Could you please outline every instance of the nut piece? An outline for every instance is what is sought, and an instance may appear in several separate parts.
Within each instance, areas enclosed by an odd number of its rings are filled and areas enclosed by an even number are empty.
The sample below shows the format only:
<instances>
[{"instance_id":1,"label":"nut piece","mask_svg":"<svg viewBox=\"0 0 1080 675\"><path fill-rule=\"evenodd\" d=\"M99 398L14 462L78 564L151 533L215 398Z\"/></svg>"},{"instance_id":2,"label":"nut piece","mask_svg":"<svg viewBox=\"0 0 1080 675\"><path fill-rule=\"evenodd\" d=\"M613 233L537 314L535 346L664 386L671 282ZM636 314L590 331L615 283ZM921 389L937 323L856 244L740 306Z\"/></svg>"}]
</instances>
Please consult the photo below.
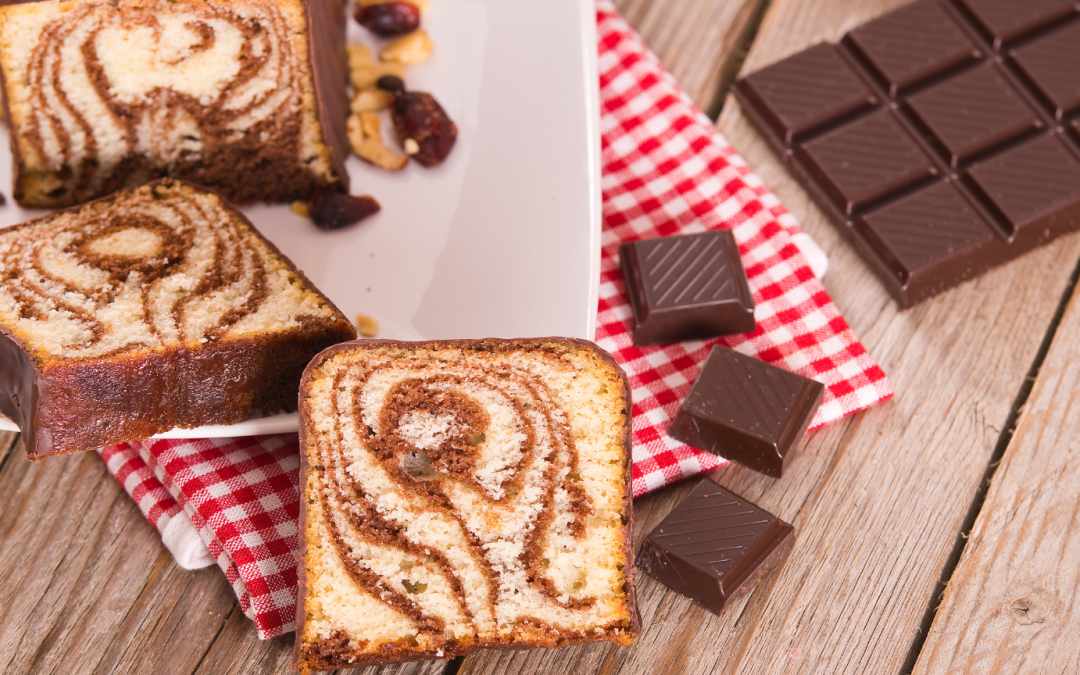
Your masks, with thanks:
<instances>
[{"instance_id":1,"label":"nut piece","mask_svg":"<svg viewBox=\"0 0 1080 675\"><path fill-rule=\"evenodd\" d=\"M382 77L389 74L404 79L404 63L370 63L358 65L355 69L351 66L349 71L350 81L354 89L358 91L375 87L376 82Z\"/></svg>"},{"instance_id":2,"label":"nut piece","mask_svg":"<svg viewBox=\"0 0 1080 675\"><path fill-rule=\"evenodd\" d=\"M290 206L290 210L297 215L305 218L310 217L310 212L308 204L302 201L293 201Z\"/></svg>"},{"instance_id":3,"label":"nut piece","mask_svg":"<svg viewBox=\"0 0 1080 675\"><path fill-rule=\"evenodd\" d=\"M418 7L407 2L399 1L359 7L353 16L358 23L380 37L393 37L407 34L417 29L420 24L420 11Z\"/></svg>"},{"instance_id":4,"label":"nut piece","mask_svg":"<svg viewBox=\"0 0 1080 675\"><path fill-rule=\"evenodd\" d=\"M393 94L390 110L397 135L403 147L410 147L409 140L415 142L418 147L417 152L411 155L423 165L429 167L442 163L456 142L457 128L433 96L427 93L406 91Z\"/></svg>"},{"instance_id":5,"label":"nut piece","mask_svg":"<svg viewBox=\"0 0 1080 675\"><path fill-rule=\"evenodd\" d=\"M434 45L426 31L421 28L400 38L379 52L380 60L387 63L398 63L411 66L419 64L427 60L433 51Z\"/></svg>"},{"instance_id":6,"label":"nut piece","mask_svg":"<svg viewBox=\"0 0 1080 675\"><path fill-rule=\"evenodd\" d=\"M356 314L356 325L361 336L366 337L375 337L378 332L378 321L372 317L362 314Z\"/></svg>"},{"instance_id":7,"label":"nut piece","mask_svg":"<svg viewBox=\"0 0 1080 675\"><path fill-rule=\"evenodd\" d=\"M348 44L346 48L348 56L348 67L350 71L366 65L370 65L375 63L374 58L370 50L367 46L360 44Z\"/></svg>"},{"instance_id":8,"label":"nut piece","mask_svg":"<svg viewBox=\"0 0 1080 675\"><path fill-rule=\"evenodd\" d=\"M419 9L422 16L426 15L430 8L429 0L402 0L415 6ZM381 4L385 4L400 1L398 0L358 0L358 3L361 8Z\"/></svg>"},{"instance_id":9,"label":"nut piece","mask_svg":"<svg viewBox=\"0 0 1080 675\"><path fill-rule=\"evenodd\" d=\"M351 113L347 121L347 133L353 152L362 159L381 168L394 171L403 169L408 162L408 156L396 153L385 145L382 140L379 119L375 112Z\"/></svg>"},{"instance_id":10,"label":"nut piece","mask_svg":"<svg viewBox=\"0 0 1080 675\"><path fill-rule=\"evenodd\" d=\"M358 91L351 101L350 108L354 113L359 113L377 111L384 109L389 105L389 97L386 91L376 88L370 88Z\"/></svg>"},{"instance_id":11,"label":"nut piece","mask_svg":"<svg viewBox=\"0 0 1080 675\"><path fill-rule=\"evenodd\" d=\"M378 212L381 208L377 201L371 196L356 196L324 189L318 189L312 194L309 204L311 219L321 229L337 229L357 222Z\"/></svg>"}]
</instances>

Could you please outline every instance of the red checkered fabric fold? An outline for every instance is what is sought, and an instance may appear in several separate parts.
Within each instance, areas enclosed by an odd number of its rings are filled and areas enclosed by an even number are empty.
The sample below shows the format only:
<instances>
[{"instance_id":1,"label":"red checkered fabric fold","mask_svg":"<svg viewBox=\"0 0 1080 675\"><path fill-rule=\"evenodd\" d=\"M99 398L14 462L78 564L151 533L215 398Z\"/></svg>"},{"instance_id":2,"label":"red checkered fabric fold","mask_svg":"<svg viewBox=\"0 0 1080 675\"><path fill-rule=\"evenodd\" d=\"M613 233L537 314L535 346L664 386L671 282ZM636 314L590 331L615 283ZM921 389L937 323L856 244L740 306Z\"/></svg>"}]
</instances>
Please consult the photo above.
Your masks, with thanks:
<instances>
[{"instance_id":1,"label":"red checkered fabric fold","mask_svg":"<svg viewBox=\"0 0 1080 675\"><path fill-rule=\"evenodd\" d=\"M892 396L889 380L858 341L792 239L801 232L797 222L686 95L607 0L598 1L604 224L597 343L611 353L630 376L634 408L633 490L635 497L720 465L723 460L680 443L664 435L711 347L719 343L826 384L824 399L810 426L816 428ZM630 310L618 261L618 247L622 242L720 228L732 228L754 297L757 329L751 333L712 340L642 348L631 345Z\"/></svg>"},{"instance_id":2,"label":"red checkered fabric fold","mask_svg":"<svg viewBox=\"0 0 1080 675\"><path fill-rule=\"evenodd\" d=\"M607 0L598 1L604 221L597 341L627 370L633 394L633 488L635 497L715 467L724 461L669 439L664 433L712 345L719 343L825 383L825 396L811 426L818 427L892 396L888 379L857 340L792 239L801 233L797 223L682 91ZM160 532L182 508L235 590L243 611L255 621L260 639L292 631L296 584L299 455L296 434L232 439L149 441L101 450L108 467ZM732 228L754 295L758 327L753 333L714 340L644 348L633 347L629 330L630 313L617 260L618 245L624 241L714 229Z\"/></svg>"}]
</instances>

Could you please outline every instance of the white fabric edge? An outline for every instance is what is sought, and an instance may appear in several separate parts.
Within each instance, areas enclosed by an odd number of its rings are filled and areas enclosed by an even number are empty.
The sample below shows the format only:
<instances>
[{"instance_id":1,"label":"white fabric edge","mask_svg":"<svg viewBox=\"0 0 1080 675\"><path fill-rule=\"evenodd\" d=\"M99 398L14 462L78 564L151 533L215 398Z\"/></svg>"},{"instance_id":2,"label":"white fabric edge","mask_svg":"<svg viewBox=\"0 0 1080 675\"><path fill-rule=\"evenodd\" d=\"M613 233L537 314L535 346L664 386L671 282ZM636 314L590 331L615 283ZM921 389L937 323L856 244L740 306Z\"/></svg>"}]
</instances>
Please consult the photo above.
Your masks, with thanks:
<instances>
[{"instance_id":1,"label":"white fabric edge","mask_svg":"<svg viewBox=\"0 0 1080 675\"><path fill-rule=\"evenodd\" d=\"M161 531L162 542L173 556L178 566L186 570L197 570L213 565L217 562L200 536L189 517L183 510L172 517Z\"/></svg>"},{"instance_id":2,"label":"white fabric edge","mask_svg":"<svg viewBox=\"0 0 1080 675\"><path fill-rule=\"evenodd\" d=\"M824 276L828 269L828 258L825 253L811 236L803 231L791 237L793 243L800 251L803 255L814 276L820 279Z\"/></svg>"}]
</instances>

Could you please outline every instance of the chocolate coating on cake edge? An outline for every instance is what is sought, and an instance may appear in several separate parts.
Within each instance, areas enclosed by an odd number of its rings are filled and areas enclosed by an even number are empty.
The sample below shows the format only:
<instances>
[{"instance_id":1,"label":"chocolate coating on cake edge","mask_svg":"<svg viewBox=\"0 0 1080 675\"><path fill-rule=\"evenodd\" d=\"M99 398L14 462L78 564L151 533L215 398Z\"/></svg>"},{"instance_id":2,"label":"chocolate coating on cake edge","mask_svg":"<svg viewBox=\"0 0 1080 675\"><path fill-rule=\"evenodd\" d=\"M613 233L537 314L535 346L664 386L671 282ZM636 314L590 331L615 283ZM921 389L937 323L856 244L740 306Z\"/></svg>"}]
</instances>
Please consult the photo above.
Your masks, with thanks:
<instances>
[{"instance_id":1,"label":"chocolate coating on cake edge","mask_svg":"<svg viewBox=\"0 0 1080 675\"><path fill-rule=\"evenodd\" d=\"M399 345L417 347L484 347L509 350L519 346L539 346L545 343L564 343L584 347L614 368L622 383L622 397L625 402L626 418L622 443L625 454L625 487L622 506L627 519L623 527L627 585L626 602L630 611L630 627L622 631L623 638L618 644L630 644L641 631L641 621L636 602L636 585L634 577L632 486L632 438L631 434L632 402L627 376L612 356L592 342L577 338L548 337L527 339L488 338L473 340L435 340L414 342L380 339L350 341L331 346L312 359L305 370L301 381L298 408L304 391L309 385L315 371L325 361L339 352L359 347L373 348ZM359 653L350 661L341 650L348 642L344 635L337 646L320 642L313 643L305 655L303 640L306 615L305 602L307 584L305 563L306 541L307 502L305 498L306 478L311 467L308 460L304 417L301 413L299 433L301 498L300 502L299 533L298 587L296 604L295 639L292 664L293 669L305 672L380 663L439 658L448 659L474 651L480 646L467 644L444 645L442 655L389 644L383 645L378 656ZM482 648L519 650L537 647L559 647L598 641L595 634L558 634L552 630L552 641L533 645L515 644L483 644Z\"/></svg>"},{"instance_id":2,"label":"chocolate coating on cake edge","mask_svg":"<svg viewBox=\"0 0 1080 675\"><path fill-rule=\"evenodd\" d=\"M347 81L346 20L339 0L301 0L309 26L309 66L312 76L314 94L323 142L329 150L332 167L340 182L341 189L347 192L351 183L344 163L351 152L347 134L346 123L349 112L349 101L345 86Z\"/></svg>"}]
</instances>

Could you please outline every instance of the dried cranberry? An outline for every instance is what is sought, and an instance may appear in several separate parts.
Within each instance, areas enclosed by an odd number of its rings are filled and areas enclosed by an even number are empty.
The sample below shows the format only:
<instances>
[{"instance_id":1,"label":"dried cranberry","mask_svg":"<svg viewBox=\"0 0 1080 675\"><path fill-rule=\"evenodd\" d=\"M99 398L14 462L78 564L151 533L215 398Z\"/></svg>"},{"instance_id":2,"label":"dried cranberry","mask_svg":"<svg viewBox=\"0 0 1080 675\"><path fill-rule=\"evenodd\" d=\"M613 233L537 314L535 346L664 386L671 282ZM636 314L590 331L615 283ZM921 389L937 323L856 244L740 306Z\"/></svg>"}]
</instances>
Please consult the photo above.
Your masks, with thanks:
<instances>
[{"instance_id":1,"label":"dried cranberry","mask_svg":"<svg viewBox=\"0 0 1080 675\"><path fill-rule=\"evenodd\" d=\"M394 94L390 110L392 119L400 142L404 145L406 140L411 139L417 143L418 150L411 156L423 165L429 167L441 163L449 153L456 141L457 129L441 106L432 95L427 93L402 91Z\"/></svg>"},{"instance_id":2,"label":"dried cranberry","mask_svg":"<svg viewBox=\"0 0 1080 675\"><path fill-rule=\"evenodd\" d=\"M329 230L341 228L355 223L379 211L381 207L375 199L369 196L356 196L324 189L319 189L312 194L309 204L310 217L319 228Z\"/></svg>"},{"instance_id":3,"label":"dried cranberry","mask_svg":"<svg viewBox=\"0 0 1080 675\"><path fill-rule=\"evenodd\" d=\"M358 8L355 14L355 19L363 26L379 36L388 37L403 35L416 30L420 24L420 15L418 7L410 3L401 1L371 5L364 7Z\"/></svg>"}]
</instances>

